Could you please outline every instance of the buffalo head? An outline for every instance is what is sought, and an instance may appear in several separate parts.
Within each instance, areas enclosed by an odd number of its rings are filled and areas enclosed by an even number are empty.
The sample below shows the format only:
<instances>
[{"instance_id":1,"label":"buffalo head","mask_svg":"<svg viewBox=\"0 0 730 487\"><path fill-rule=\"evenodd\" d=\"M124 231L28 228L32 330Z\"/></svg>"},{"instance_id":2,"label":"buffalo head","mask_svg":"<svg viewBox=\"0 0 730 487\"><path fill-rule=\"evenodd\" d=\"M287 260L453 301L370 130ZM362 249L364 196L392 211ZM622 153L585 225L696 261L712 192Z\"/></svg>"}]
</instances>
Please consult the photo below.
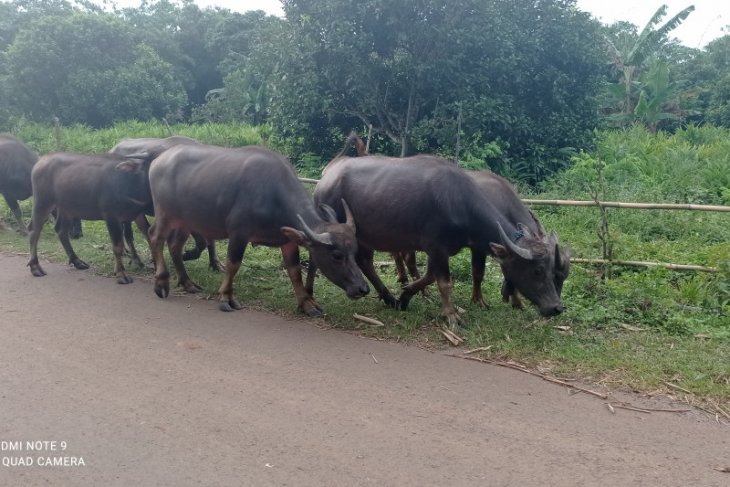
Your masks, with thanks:
<instances>
[{"instance_id":1,"label":"buffalo head","mask_svg":"<svg viewBox=\"0 0 730 487\"><path fill-rule=\"evenodd\" d=\"M357 240L355 234L355 225L353 216L346 202L342 200L346 216L346 223L340 223L337 219L333 209L323 204L321 210L325 217L315 231L304 221L301 215L297 215L302 229L298 230L290 227L282 227L281 231L289 238L298 244L307 247L310 257L318 269L331 281L345 291L348 297L355 299L362 297L369 293L369 288L355 261L355 255L357 251Z\"/></svg>"},{"instance_id":2,"label":"buffalo head","mask_svg":"<svg viewBox=\"0 0 730 487\"><path fill-rule=\"evenodd\" d=\"M560 247L556 234L552 231L548 238L541 230L536 234L532 232L524 225L518 224L517 240L521 245L509 238L500 224L498 224L500 243L491 242L490 247L501 266L506 281L538 307L540 313L544 316L553 316L561 313L564 309L561 303L560 296L564 280L569 276L569 251Z\"/></svg>"}]
</instances>

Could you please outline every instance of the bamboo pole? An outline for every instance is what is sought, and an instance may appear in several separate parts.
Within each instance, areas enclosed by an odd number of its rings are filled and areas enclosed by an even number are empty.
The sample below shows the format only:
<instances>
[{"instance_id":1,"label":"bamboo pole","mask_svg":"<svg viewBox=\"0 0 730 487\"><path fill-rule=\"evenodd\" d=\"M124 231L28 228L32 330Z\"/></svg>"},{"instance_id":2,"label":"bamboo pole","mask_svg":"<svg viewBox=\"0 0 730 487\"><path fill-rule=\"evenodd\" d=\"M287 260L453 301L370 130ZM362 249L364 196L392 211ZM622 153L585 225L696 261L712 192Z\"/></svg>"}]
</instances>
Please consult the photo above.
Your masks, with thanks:
<instances>
[{"instance_id":1,"label":"bamboo pole","mask_svg":"<svg viewBox=\"0 0 730 487\"><path fill-rule=\"evenodd\" d=\"M698 211L730 212L730 206L710 205L684 204L637 203L620 202L594 201L566 200L552 200L526 199L522 202L529 205L577 206L594 206L620 208L645 209L685 210Z\"/></svg>"},{"instance_id":2,"label":"bamboo pole","mask_svg":"<svg viewBox=\"0 0 730 487\"><path fill-rule=\"evenodd\" d=\"M628 266L649 267L662 267L673 270L687 270L712 273L720 271L716 268L693 265L678 264L657 262L638 261L616 260L597 259L585 258L570 258L571 262L594 264L607 264Z\"/></svg>"}]
</instances>

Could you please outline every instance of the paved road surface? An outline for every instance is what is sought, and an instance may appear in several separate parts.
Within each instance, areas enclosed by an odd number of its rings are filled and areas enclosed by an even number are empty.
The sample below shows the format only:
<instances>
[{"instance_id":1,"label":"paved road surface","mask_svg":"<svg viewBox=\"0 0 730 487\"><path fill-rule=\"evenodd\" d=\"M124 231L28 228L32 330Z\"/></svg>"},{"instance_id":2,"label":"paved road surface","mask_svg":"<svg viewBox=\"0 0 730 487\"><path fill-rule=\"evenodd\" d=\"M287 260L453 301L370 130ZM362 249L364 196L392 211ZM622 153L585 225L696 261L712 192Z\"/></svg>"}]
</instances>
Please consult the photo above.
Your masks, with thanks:
<instances>
[{"instance_id":1,"label":"paved road surface","mask_svg":"<svg viewBox=\"0 0 730 487\"><path fill-rule=\"evenodd\" d=\"M25 265L26 258L0 254L0 456L6 464L30 458L34 466L0 466L0 486L386 486L729 486L730 475L714 469L730 466L730 431L701 414L643 413L621 410L612 415L601 399L568 390L516 371L458 359L412 347L366 339L336 330L322 330L310 322L250 311L221 314L214 303L181 295L159 300L147 281L120 286L112 279L45 263L48 276L33 279ZM83 459L84 466L47 466L49 458ZM27 441L57 441L55 452L49 443L40 451L29 451Z\"/></svg>"}]
</instances>

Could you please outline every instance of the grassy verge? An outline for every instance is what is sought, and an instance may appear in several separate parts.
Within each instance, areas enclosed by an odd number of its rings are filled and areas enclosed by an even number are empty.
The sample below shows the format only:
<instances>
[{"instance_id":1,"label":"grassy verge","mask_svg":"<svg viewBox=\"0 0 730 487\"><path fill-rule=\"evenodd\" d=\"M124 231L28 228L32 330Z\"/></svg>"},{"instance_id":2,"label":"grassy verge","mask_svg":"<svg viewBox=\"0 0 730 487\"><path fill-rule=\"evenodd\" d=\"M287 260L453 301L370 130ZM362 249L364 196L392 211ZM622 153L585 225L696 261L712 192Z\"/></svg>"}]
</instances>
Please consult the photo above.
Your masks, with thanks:
<instances>
[{"instance_id":1,"label":"grassy verge","mask_svg":"<svg viewBox=\"0 0 730 487\"><path fill-rule=\"evenodd\" d=\"M495 262L489 261L484 289L492 308L484 310L470 303L469 253L463 252L451 259L454 282L454 302L464 309L464 317L469 326L460 331L467 348L489 347L482 355L486 358L515 361L560 376L599 382L615 388L651 392L678 393L667 382L688 391L679 395L689 402L713 408L730 408L730 321L726 309L707 298L719 276L674 273L660 270L641 271L616 269L611 280L601 280L595 267L575 265L564 289L564 299L569 311L551 320L542 319L532 308L522 311L513 310L499 299L500 275ZM380 338L406 341L427 347L446 347L444 339L438 332L440 303L435 288L428 297L416 296L406 313L385 308L374 296L355 301L348 300L342 291L324 279L318 278L315 287L316 298L328 314L323 320L329 325ZM299 317L292 290L277 249L249 247L235 283L236 295L246 306ZM100 222L84 222L85 237L73 243L77 252L98 274L112 275L113 263L106 227ZM568 234L579 254L593 251L587 243L589 236L577 230L575 210L551 210L542 216L549 228L572 228ZM214 298L222 276L208 270L206 255L187 265L192 278ZM40 244L41 257L64 263L67 258L50 225L46 225ZM27 253L27 239L13 232L0 231L0 250ZM387 286L397 290L394 269L387 255L376 256ZM387 327L371 327L353 319L354 312L381 320ZM6 223L10 221L9 211L2 205L0 216ZM149 260L149 251L141 242L138 247L144 259ZM150 271L132 269L132 274L151 276ZM142 281L131 285L149 285L152 294L152 284ZM26 216L30 208L27 201L23 206ZM223 256L226 247L223 241L220 251ZM704 264L717 264L709 258Z\"/></svg>"}]
</instances>

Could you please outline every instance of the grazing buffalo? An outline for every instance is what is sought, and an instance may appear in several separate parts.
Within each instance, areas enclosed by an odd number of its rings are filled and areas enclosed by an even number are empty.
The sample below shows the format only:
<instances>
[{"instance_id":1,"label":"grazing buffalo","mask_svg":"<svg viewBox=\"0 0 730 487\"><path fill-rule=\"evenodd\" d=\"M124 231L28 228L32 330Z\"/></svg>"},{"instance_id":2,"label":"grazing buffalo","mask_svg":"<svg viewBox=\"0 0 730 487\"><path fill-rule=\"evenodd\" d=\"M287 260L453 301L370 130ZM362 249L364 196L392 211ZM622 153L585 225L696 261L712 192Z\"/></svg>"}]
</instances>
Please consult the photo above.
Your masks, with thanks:
<instances>
[{"instance_id":1,"label":"grazing buffalo","mask_svg":"<svg viewBox=\"0 0 730 487\"><path fill-rule=\"evenodd\" d=\"M31 172L38 159L37 155L31 149L18 139L10 135L0 133L0 191L12 212L18 225L18 231L25 234L26 231L18 201L27 199L32 195Z\"/></svg>"},{"instance_id":2,"label":"grazing buffalo","mask_svg":"<svg viewBox=\"0 0 730 487\"><path fill-rule=\"evenodd\" d=\"M133 221L149 207L151 200L148 175L149 167L146 154L141 154L137 157L124 157L111 154L99 154L53 153L42 157L35 166L31 174L34 200L30 246L31 256L28 264L33 275L39 277L46 274L38 262L37 247L42 227L52 210L56 209L57 217L55 229L71 263L78 269L85 269L89 266L77 256L70 243L68 232L73 218L105 221L112 241L117 281L122 285L133 281L126 274L122 263L123 243L122 222ZM132 252L136 254L132 243Z\"/></svg>"},{"instance_id":3,"label":"grazing buffalo","mask_svg":"<svg viewBox=\"0 0 730 487\"><path fill-rule=\"evenodd\" d=\"M489 171L467 171L468 175L473 179L494 208L515 226L521 226L523 235L531 238L546 239L545 230L535 215L521 200L513 186L508 180ZM476 250L472 250L472 276L473 280L472 301L483 306L487 306L481 290L481 286L484 276L484 266L486 259L486 253ZM420 278L416 262L415 252L406 252L396 256L396 268L399 282L405 286L409 282L405 267L408 267L408 272L415 281ZM554 279L557 292L561 294L563 284L569 275L570 253L568 249L557 247ZM510 302L515 309L524 307L510 280L505 278L502 285L502 297L505 302Z\"/></svg>"},{"instance_id":4,"label":"grazing buffalo","mask_svg":"<svg viewBox=\"0 0 730 487\"><path fill-rule=\"evenodd\" d=\"M246 246L250 243L280 248L300 309L310 316L320 315L322 311L303 286L298 245L309 248L311 262L320 267L324 275L344 290L350 298L359 298L370 291L354 260L357 247L354 221L345 203L340 201L346 224L320 216L290 163L282 156L264 148L252 146L238 149L228 149L211 146L177 146L166 151L156 159L150 171L150 182L156 218L150 232L154 260L157 264L154 289L159 298L169 295L169 274L163 258L163 247L166 240L182 287L190 293L199 289L186 272L181 255L184 242L190 232L201 233L208 241L229 238L224 278L219 290L219 308L224 311L242 308L233 295L233 280L241 264Z\"/></svg>"},{"instance_id":5,"label":"grazing buffalo","mask_svg":"<svg viewBox=\"0 0 730 487\"><path fill-rule=\"evenodd\" d=\"M492 255L496 257L510 286L536 304L542 316L552 316L564 310L555 283L555 273L562 260L555 234L545 238L525 230L524 225L515 224L489 201L471 177L461 169L441 158L425 155L406 158L375 157L339 158L330 163L314 192L315 203L332 206L341 215L344 210L339 201L348 200L357 223L358 252L356 258L359 266L387 305L404 310L413 296L435 280L442 296L442 313L453 327L460 318L451 302L451 286L448 258L466 246L479 255ZM421 250L426 252L428 259L427 275L404 287L399 299L395 299L379 278L372 263L374 250L394 252ZM315 272L310 272L306 288L311 291Z\"/></svg>"},{"instance_id":6,"label":"grazing buffalo","mask_svg":"<svg viewBox=\"0 0 730 487\"><path fill-rule=\"evenodd\" d=\"M201 143L191 138L183 136L171 136L166 138L144 138L124 139L114 146L109 152L117 155L126 156L143 153L147 153L151 162L166 150L177 145L201 145ZM203 249L208 248L209 262L210 268L215 271L223 271L223 266L218 257L214 242L208 242L200 235L196 233L191 233L195 243L195 248L186 251L183 256L183 260L193 260L199 258ZM146 218L143 214L136 222L138 227L148 241L149 225ZM124 227L125 237L128 241L133 238L131 224L125 222ZM145 213L152 216L153 209L151 205Z\"/></svg>"}]
</instances>

